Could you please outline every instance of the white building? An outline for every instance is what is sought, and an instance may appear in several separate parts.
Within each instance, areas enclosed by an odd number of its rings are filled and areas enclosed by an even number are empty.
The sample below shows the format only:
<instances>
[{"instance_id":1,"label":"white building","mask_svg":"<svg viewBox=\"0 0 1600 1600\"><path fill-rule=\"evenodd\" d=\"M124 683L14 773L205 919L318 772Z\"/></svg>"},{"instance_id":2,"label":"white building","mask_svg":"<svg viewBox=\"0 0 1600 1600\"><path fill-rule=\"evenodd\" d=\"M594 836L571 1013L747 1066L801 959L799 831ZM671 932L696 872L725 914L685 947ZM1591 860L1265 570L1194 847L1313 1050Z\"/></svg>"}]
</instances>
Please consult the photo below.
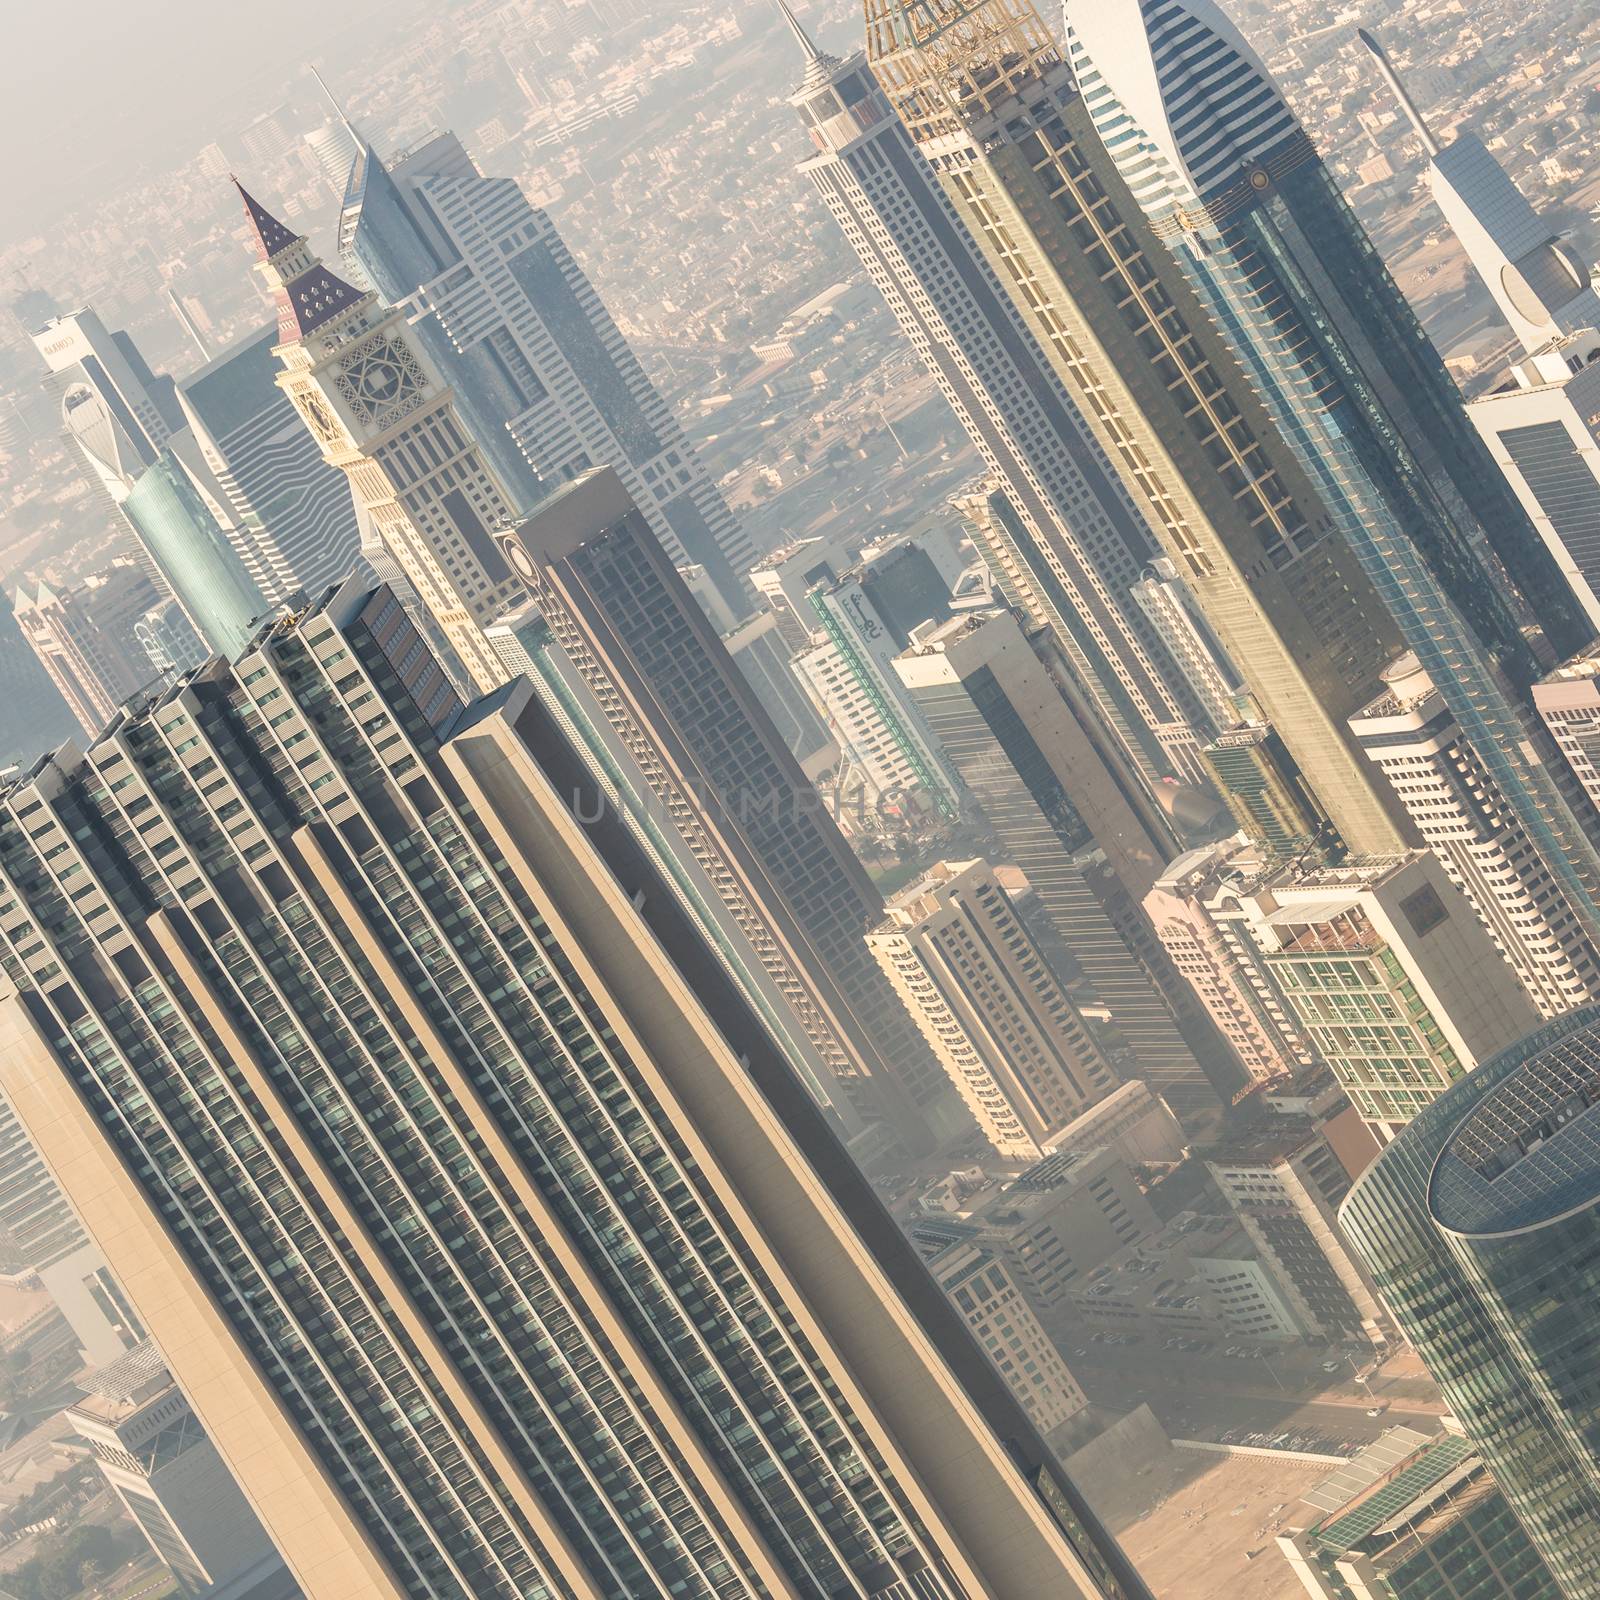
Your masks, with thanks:
<instances>
[{"instance_id":1,"label":"white building","mask_svg":"<svg viewBox=\"0 0 1600 1600\"><path fill-rule=\"evenodd\" d=\"M1513 365L1511 380L1467 405L1467 411L1594 625L1600 632L1600 332L1590 328L1554 338L1544 348Z\"/></svg>"},{"instance_id":2,"label":"white building","mask_svg":"<svg viewBox=\"0 0 1600 1600\"><path fill-rule=\"evenodd\" d=\"M1192 593L1171 558L1161 557L1152 562L1139 582L1132 585L1132 595L1175 659L1216 730L1226 729L1239 720L1240 679L1224 649L1199 610Z\"/></svg>"},{"instance_id":3,"label":"white building","mask_svg":"<svg viewBox=\"0 0 1600 1600\"><path fill-rule=\"evenodd\" d=\"M1600 812L1600 652L1593 651L1563 663L1532 688L1534 704L1592 805Z\"/></svg>"},{"instance_id":4,"label":"white building","mask_svg":"<svg viewBox=\"0 0 1600 1600\"><path fill-rule=\"evenodd\" d=\"M868 935L868 943L988 1139L1002 1157L1021 1162L1037 1161L1084 1111L1117 1088L1118 1078L988 864L976 861L939 864L887 902L885 920Z\"/></svg>"},{"instance_id":5,"label":"white building","mask_svg":"<svg viewBox=\"0 0 1600 1600\"><path fill-rule=\"evenodd\" d=\"M158 1558L174 1573L181 1596L221 1600L289 1600L300 1592L228 1469L168 1371L159 1350L148 1341L92 1375L85 1397L65 1414L80 1439L89 1447L109 1487Z\"/></svg>"},{"instance_id":6,"label":"white building","mask_svg":"<svg viewBox=\"0 0 1600 1600\"><path fill-rule=\"evenodd\" d=\"M1409 652L1385 673L1386 690L1351 721L1351 728L1371 760L1381 769L1423 837L1457 887L1464 892L1498 948L1544 1017L1553 1017L1600 997L1600 961L1544 859L1468 742L1427 672Z\"/></svg>"}]
</instances>

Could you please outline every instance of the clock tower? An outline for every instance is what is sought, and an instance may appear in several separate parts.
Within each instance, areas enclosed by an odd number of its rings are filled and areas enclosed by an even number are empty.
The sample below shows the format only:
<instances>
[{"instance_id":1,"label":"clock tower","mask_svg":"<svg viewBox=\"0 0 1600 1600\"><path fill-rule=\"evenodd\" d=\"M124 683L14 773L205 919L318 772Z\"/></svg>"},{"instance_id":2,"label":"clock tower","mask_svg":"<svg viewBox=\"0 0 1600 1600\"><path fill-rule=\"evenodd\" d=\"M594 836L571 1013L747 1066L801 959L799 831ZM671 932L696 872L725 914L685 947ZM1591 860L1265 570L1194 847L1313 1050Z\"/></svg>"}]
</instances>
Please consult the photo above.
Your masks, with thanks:
<instances>
[{"instance_id":1,"label":"clock tower","mask_svg":"<svg viewBox=\"0 0 1600 1600\"><path fill-rule=\"evenodd\" d=\"M344 281L323 264L308 243L238 187L257 243L259 265L276 301L280 341L274 352L284 367L278 378L330 463L345 472L365 519L478 690L497 688L508 676L482 630L526 592L501 555L493 533L519 514L500 480L460 420L451 392L410 334L404 314Z\"/></svg>"}]
</instances>

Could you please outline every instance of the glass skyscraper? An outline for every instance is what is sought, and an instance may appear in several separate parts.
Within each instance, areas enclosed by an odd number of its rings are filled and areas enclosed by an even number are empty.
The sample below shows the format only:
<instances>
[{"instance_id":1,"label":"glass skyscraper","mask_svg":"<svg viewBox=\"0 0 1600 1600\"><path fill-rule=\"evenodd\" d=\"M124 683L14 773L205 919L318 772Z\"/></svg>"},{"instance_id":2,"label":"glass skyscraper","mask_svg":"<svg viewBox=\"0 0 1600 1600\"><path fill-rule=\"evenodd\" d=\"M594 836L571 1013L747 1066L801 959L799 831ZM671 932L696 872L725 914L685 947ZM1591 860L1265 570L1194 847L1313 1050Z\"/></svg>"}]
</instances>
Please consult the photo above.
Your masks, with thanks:
<instances>
[{"instance_id":1,"label":"glass skyscraper","mask_svg":"<svg viewBox=\"0 0 1600 1600\"><path fill-rule=\"evenodd\" d=\"M1600 1344L1600 1011L1592 1008L1561 1018L1471 1072L1415 1118L1362 1176L1341 1208L1340 1222L1397 1321L1420 1355L1570 1600L1600 1597L1600 1404L1593 1384Z\"/></svg>"},{"instance_id":2,"label":"glass skyscraper","mask_svg":"<svg viewBox=\"0 0 1600 1600\"><path fill-rule=\"evenodd\" d=\"M1516 615L1482 558L1488 549L1516 582L1558 649L1586 641L1590 628L1575 597L1473 430L1437 356L1266 70L1234 26L1207 0L1072 1L1067 10L1070 58L1093 120L1127 184L1249 374L1337 528L1449 705L1487 772L1576 913L1600 931L1600 857L1573 817L1495 670L1527 683L1534 667Z\"/></svg>"},{"instance_id":3,"label":"glass skyscraper","mask_svg":"<svg viewBox=\"0 0 1600 1600\"><path fill-rule=\"evenodd\" d=\"M530 203L514 181L482 175L452 133L434 137L388 167L363 143L353 171L341 221L342 252L388 303L423 306L413 330L455 391L456 406L503 479L525 506L590 467L610 465L617 471L676 565L697 564L737 619L752 611L754 597L744 576L757 557L754 547L548 215Z\"/></svg>"},{"instance_id":4,"label":"glass skyscraper","mask_svg":"<svg viewBox=\"0 0 1600 1600\"><path fill-rule=\"evenodd\" d=\"M353 581L305 613L266 624L232 668L216 662L118 720L81 756L37 762L0 797L0 1076L309 1600L602 1600L672 1594L690 1600L1149 1599L1090 1514L617 815L579 818L568 799L587 771L525 681L464 708L397 598Z\"/></svg>"},{"instance_id":5,"label":"glass skyscraper","mask_svg":"<svg viewBox=\"0 0 1600 1600\"><path fill-rule=\"evenodd\" d=\"M245 646L267 604L244 562L172 448L168 446L132 488L122 508L188 618L211 649L231 656Z\"/></svg>"}]
</instances>

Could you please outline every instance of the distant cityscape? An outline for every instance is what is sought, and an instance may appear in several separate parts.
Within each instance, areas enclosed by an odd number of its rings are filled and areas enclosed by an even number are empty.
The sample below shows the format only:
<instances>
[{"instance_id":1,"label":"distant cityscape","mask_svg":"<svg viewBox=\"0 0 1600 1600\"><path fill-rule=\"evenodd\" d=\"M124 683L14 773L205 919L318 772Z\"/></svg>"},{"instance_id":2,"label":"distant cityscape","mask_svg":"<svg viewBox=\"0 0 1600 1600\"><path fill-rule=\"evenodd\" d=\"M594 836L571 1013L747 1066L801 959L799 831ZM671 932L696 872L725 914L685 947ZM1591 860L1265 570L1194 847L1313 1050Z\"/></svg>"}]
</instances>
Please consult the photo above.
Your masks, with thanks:
<instances>
[{"instance_id":1,"label":"distant cityscape","mask_svg":"<svg viewBox=\"0 0 1600 1600\"><path fill-rule=\"evenodd\" d=\"M266 100L242 102L179 167L130 149L119 188L91 164L39 209L0 217L0 1494L0 1600L1547 1600L1600 1598L1600 330L1600 20L1563 0L1312 8L1250 0L686 0L451 0L345 17Z\"/></svg>"}]
</instances>

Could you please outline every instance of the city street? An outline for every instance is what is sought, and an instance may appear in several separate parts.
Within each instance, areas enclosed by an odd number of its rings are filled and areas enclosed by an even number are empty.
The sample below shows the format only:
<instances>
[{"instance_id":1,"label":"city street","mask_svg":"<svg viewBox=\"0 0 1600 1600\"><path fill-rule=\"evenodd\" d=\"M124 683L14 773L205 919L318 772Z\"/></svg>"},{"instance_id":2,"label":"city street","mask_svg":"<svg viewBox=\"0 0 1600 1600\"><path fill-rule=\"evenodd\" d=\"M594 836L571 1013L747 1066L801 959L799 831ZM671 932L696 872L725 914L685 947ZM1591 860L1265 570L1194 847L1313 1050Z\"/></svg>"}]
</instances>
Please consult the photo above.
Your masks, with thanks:
<instances>
[{"instance_id":1,"label":"city street","mask_svg":"<svg viewBox=\"0 0 1600 1600\"><path fill-rule=\"evenodd\" d=\"M1445 1408L1425 1378L1380 1374L1371 1379L1372 1395L1355 1382L1347 1365L1344 1375L1322 1373L1319 1361L1333 1358L1321 1352L1291 1351L1271 1361L1198 1358L1183 1352L1088 1345L1067 1350L1068 1364L1093 1403L1121 1412L1147 1402L1170 1436L1215 1441L1225 1433L1318 1434L1330 1447L1369 1443L1389 1427L1400 1423L1432 1432ZM1384 1408L1377 1418L1365 1414L1376 1405Z\"/></svg>"}]
</instances>

